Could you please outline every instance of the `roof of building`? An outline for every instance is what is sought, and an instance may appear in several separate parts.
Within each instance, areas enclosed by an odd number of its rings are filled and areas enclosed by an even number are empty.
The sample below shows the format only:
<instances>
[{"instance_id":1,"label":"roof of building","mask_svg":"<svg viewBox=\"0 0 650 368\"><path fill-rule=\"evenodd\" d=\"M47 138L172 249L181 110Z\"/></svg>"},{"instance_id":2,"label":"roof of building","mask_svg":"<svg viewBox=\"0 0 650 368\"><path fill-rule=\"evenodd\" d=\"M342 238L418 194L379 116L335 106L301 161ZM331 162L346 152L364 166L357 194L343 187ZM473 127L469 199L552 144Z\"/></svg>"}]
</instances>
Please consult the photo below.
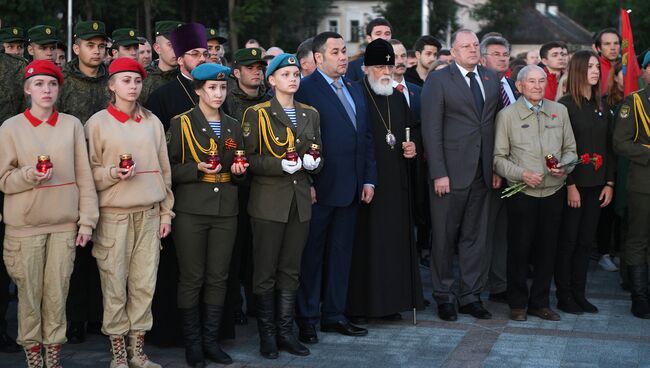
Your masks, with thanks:
<instances>
[{"instance_id":1,"label":"roof of building","mask_svg":"<svg viewBox=\"0 0 650 368\"><path fill-rule=\"evenodd\" d=\"M563 41L569 44L591 45L592 41L592 33L553 6L545 7L536 7L530 6L523 9L519 17L519 25L511 32L504 33L504 36L513 44L542 44L551 41Z\"/></svg>"}]
</instances>

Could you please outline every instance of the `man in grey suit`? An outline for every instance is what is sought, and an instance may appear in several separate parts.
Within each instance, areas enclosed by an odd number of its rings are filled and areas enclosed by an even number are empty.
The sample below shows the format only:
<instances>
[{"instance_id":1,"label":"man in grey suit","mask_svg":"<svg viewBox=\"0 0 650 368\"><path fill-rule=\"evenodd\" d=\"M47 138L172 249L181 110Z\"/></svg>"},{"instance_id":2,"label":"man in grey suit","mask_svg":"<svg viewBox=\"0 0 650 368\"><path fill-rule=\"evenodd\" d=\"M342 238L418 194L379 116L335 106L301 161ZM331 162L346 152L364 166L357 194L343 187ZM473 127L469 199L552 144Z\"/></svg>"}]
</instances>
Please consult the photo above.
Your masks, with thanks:
<instances>
[{"instance_id":1,"label":"man in grey suit","mask_svg":"<svg viewBox=\"0 0 650 368\"><path fill-rule=\"evenodd\" d=\"M430 191L433 235L431 265L434 297L438 305L438 315L442 320L453 321L457 319L456 304L460 305L459 312L483 319L488 319L492 316L483 306L480 299L482 258L485 256L489 189L500 185L500 178L493 175L492 166L494 139L494 121L499 99L499 79L494 72L479 66L479 42L477 36L469 30L460 30L451 37L451 52L455 60L449 67L430 73L422 89L422 128L431 184ZM454 287L455 281L452 265L456 245L459 255L460 282L457 291Z\"/></svg>"}]
</instances>

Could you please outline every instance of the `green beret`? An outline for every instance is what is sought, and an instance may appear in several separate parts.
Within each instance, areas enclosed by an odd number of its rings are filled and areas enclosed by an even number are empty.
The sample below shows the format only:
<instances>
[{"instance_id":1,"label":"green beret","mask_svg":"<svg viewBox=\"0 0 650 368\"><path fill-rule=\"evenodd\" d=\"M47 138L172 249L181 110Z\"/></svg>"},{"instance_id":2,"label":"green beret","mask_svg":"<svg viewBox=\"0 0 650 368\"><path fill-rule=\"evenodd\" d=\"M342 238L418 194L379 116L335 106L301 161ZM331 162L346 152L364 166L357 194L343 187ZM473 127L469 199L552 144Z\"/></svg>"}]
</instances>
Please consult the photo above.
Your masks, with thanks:
<instances>
[{"instance_id":1,"label":"green beret","mask_svg":"<svg viewBox=\"0 0 650 368\"><path fill-rule=\"evenodd\" d=\"M76 24L74 31L74 39L78 38L86 40L96 37L101 37L105 39L108 39L106 32L105 24L103 22L90 20L91 21L82 21Z\"/></svg>"},{"instance_id":2,"label":"green beret","mask_svg":"<svg viewBox=\"0 0 650 368\"><path fill-rule=\"evenodd\" d=\"M259 48L244 48L236 51L234 55L233 65L236 66L242 65L247 66L257 63L261 63L265 65L262 54L262 50Z\"/></svg>"},{"instance_id":3,"label":"green beret","mask_svg":"<svg viewBox=\"0 0 650 368\"><path fill-rule=\"evenodd\" d=\"M299 67L297 68L300 69L300 65L295 54L282 53L278 55L273 58L269 64L265 75L267 80L276 70L286 67L293 66Z\"/></svg>"},{"instance_id":4,"label":"green beret","mask_svg":"<svg viewBox=\"0 0 650 368\"><path fill-rule=\"evenodd\" d=\"M112 47L116 49L117 47L122 46L127 46L139 44L141 43L138 37L135 29L131 28L120 28L114 30L111 36L113 43Z\"/></svg>"},{"instance_id":5,"label":"green beret","mask_svg":"<svg viewBox=\"0 0 650 368\"><path fill-rule=\"evenodd\" d=\"M186 23L180 21L170 20L159 21L155 22L154 28L154 32L155 36L163 36L168 38L170 33L175 29Z\"/></svg>"},{"instance_id":6,"label":"green beret","mask_svg":"<svg viewBox=\"0 0 650 368\"><path fill-rule=\"evenodd\" d=\"M27 38L23 29L19 27L4 27L0 29L0 42L10 43L13 42L27 42Z\"/></svg>"},{"instance_id":7,"label":"green beret","mask_svg":"<svg viewBox=\"0 0 650 368\"><path fill-rule=\"evenodd\" d=\"M42 45L55 44L60 42L57 36L57 31L55 27L47 25L38 25L31 28L27 31L28 42L37 44Z\"/></svg>"},{"instance_id":8,"label":"green beret","mask_svg":"<svg viewBox=\"0 0 650 368\"><path fill-rule=\"evenodd\" d=\"M214 63L204 63L194 68L191 74L194 80L204 81L208 80L215 81L227 81L229 76L231 72L231 69L222 65Z\"/></svg>"},{"instance_id":9,"label":"green beret","mask_svg":"<svg viewBox=\"0 0 650 368\"><path fill-rule=\"evenodd\" d=\"M214 28L210 28L206 27L206 36L207 40L217 40L219 44L223 45L223 44L227 43L227 39L223 37L218 36L218 31Z\"/></svg>"}]
</instances>

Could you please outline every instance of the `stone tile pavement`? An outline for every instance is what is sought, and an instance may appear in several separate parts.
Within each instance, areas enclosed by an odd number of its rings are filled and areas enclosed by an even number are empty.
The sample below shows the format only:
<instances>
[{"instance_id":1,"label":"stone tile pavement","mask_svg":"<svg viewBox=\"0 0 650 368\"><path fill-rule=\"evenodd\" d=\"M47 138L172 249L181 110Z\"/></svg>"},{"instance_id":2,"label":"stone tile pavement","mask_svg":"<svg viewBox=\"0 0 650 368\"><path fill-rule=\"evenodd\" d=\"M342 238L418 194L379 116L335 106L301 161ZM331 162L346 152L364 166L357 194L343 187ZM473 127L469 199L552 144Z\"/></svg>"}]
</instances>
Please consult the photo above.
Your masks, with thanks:
<instances>
[{"instance_id":1,"label":"stone tile pavement","mask_svg":"<svg viewBox=\"0 0 650 368\"><path fill-rule=\"evenodd\" d=\"M532 316L527 322L508 321L508 309L506 305L486 302L486 306L495 315L492 320L482 321L460 314L458 322L445 322L438 319L434 305L418 313L418 325L412 325L410 312L403 313L404 320L397 322L373 321L368 327L370 332L367 337L355 338L331 334L320 334L321 343L310 346L312 354L308 357L295 357L281 352L279 360L270 361L260 357L254 319L237 331L238 339L224 343L223 347L236 361L229 367L331 367L335 368L396 367L476 367L499 368L510 367L553 368L557 367L650 368L650 320L642 320L632 317L629 311L629 294L620 289L618 273L602 272L593 261L589 276L588 297L600 310L599 314L578 316L561 313L562 322L547 322ZM108 341L104 336L89 335L86 343L79 345L65 345L62 356L66 368L105 367L109 365ZM146 350L151 358L165 367L185 367L182 348L159 349L149 345ZM0 367L24 367L22 354L0 354ZM431 288L428 270L422 268L422 277L427 296L430 300ZM9 322L13 334L16 324L15 319ZM15 314L15 303L11 309Z\"/></svg>"}]
</instances>

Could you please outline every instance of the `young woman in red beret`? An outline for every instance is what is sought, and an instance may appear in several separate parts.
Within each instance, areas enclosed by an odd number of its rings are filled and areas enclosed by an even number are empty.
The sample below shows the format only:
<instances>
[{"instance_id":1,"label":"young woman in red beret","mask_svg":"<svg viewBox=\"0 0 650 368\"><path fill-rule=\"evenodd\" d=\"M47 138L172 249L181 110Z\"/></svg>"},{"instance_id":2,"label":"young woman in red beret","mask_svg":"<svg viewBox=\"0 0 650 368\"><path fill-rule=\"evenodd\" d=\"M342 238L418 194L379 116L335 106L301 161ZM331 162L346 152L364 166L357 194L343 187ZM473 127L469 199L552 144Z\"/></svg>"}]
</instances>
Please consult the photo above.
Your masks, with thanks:
<instances>
[{"instance_id":1,"label":"young woman in red beret","mask_svg":"<svg viewBox=\"0 0 650 368\"><path fill-rule=\"evenodd\" d=\"M40 60L31 63L26 67L24 77L24 92L30 101L30 107L23 113L6 120L0 128L0 191L5 193L4 211L5 231L3 258L8 272L18 288L18 343L24 347L28 367L60 367L60 347L66 340L66 321L65 310L70 277L73 269L76 246L85 246L90 239L99 217L97 198L89 164L83 128L79 120L73 116L56 112L55 105L64 78L58 67L50 61Z\"/></svg>"},{"instance_id":2,"label":"young woman in red beret","mask_svg":"<svg viewBox=\"0 0 650 368\"><path fill-rule=\"evenodd\" d=\"M161 367L148 359L144 352L144 334L151 329L153 322L151 310L160 253L160 239L170 234L174 198L171 189L171 172L168 158L165 134L160 120L137 102L146 73L137 61L126 58L118 58L109 65L108 89L112 99L107 109L98 112L88 120L85 127L89 148L89 158L98 194L100 214L92 252L97 261L101 278L104 311L102 332L110 337L112 356L111 368ZM124 335L128 335L128 346L125 346Z\"/></svg>"}]
</instances>

